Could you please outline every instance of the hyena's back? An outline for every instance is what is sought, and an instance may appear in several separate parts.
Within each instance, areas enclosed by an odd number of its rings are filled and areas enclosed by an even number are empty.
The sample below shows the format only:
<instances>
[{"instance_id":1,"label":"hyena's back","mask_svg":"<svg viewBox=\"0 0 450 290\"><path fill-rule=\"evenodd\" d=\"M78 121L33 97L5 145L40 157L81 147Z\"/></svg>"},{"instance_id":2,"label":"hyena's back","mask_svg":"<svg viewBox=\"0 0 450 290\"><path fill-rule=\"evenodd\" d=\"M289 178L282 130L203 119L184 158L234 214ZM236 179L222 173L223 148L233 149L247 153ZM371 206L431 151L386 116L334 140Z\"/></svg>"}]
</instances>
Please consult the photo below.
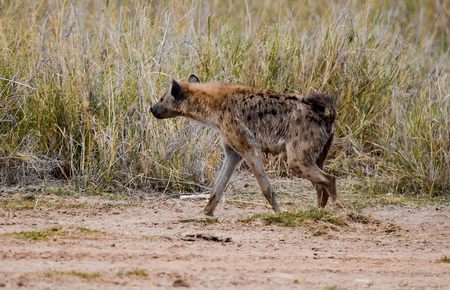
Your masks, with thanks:
<instances>
[{"instance_id":1,"label":"hyena's back","mask_svg":"<svg viewBox=\"0 0 450 290\"><path fill-rule=\"evenodd\" d=\"M257 147L264 152L268 152L277 153L284 150L285 142L288 136L288 130L291 116L295 109L298 101L296 97L283 96L268 92L247 92L244 94L238 94L230 96L224 103L223 118L232 122L237 121L234 125L243 126L245 130L248 130L247 134L253 146Z\"/></svg>"},{"instance_id":2,"label":"hyena's back","mask_svg":"<svg viewBox=\"0 0 450 290\"><path fill-rule=\"evenodd\" d=\"M325 141L331 133L334 118L328 118L322 117L323 113L320 109L331 111L334 116L335 111L332 99L325 95L317 94L312 94L304 98L294 95L277 94L270 91L255 91L231 95L225 100L223 110L222 118L232 119L236 119L238 124L244 127L253 146L257 147L264 152L278 153L286 150L286 145L289 140L307 141L309 135L324 135L322 136L315 136L315 140L320 139ZM315 104L314 110L311 104Z\"/></svg>"}]
</instances>

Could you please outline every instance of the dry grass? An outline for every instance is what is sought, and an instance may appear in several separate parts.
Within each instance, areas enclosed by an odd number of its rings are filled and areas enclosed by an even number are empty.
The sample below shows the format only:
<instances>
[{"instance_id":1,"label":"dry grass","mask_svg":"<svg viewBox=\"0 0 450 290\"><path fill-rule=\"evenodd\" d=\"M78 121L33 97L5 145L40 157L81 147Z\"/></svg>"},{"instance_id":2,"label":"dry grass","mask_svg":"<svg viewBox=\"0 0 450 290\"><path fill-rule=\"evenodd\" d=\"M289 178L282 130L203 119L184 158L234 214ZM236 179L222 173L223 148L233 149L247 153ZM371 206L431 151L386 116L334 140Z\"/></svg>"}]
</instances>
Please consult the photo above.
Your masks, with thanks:
<instances>
[{"instance_id":1,"label":"dry grass","mask_svg":"<svg viewBox=\"0 0 450 290\"><path fill-rule=\"evenodd\" d=\"M376 192L404 192L429 195L449 195L450 127L449 82L449 5L447 1L324 1L249 1L245 2L205 1L70 1L57 0L37 1L5 1L0 6L0 181L4 184L15 184L35 178L67 178L81 188L115 188L169 190L204 190L212 180L221 156L216 134L184 120L157 121L150 116L149 107L163 92L170 76L182 78L193 72L208 81L236 82L286 91L307 92L315 89L338 97L339 111L336 143L331 154L329 169L339 175L348 175L377 180L361 190ZM282 173L286 170L283 162L272 158L269 163L269 169Z\"/></svg>"}]
</instances>

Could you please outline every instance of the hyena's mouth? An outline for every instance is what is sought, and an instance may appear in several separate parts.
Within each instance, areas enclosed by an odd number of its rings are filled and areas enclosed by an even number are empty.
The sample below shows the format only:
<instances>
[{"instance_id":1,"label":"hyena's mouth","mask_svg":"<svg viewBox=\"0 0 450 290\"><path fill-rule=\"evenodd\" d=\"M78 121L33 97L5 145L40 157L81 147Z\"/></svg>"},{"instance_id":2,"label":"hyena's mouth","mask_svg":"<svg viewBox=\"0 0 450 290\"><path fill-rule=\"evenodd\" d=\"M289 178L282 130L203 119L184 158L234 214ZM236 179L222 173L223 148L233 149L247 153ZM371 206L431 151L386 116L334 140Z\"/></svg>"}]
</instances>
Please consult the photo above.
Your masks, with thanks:
<instances>
[{"instance_id":1,"label":"hyena's mouth","mask_svg":"<svg viewBox=\"0 0 450 290\"><path fill-rule=\"evenodd\" d=\"M175 111L169 110L156 104L152 107L151 107L150 111L152 112L153 116L157 118L158 119L162 119L171 118L181 115Z\"/></svg>"}]
</instances>

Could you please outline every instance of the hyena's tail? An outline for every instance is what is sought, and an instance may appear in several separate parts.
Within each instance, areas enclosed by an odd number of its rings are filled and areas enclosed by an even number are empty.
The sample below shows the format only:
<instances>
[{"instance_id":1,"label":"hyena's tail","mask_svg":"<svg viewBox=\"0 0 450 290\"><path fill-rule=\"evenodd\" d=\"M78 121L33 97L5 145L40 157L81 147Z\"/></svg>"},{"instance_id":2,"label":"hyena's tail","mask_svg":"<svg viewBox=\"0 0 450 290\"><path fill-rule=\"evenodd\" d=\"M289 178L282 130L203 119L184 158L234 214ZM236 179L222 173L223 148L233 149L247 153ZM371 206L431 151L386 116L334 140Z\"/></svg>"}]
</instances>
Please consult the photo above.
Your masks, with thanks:
<instances>
[{"instance_id":1,"label":"hyena's tail","mask_svg":"<svg viewBox=\"0 0 450 290\"><path fill-rule=\"evenodd\" d=\"M313 111L317 113L325 120L332 123L336 120L336 102L334 98L328 95L314 92L303 98L302 102L310 107Z\"/></svg>"}]
</instances>

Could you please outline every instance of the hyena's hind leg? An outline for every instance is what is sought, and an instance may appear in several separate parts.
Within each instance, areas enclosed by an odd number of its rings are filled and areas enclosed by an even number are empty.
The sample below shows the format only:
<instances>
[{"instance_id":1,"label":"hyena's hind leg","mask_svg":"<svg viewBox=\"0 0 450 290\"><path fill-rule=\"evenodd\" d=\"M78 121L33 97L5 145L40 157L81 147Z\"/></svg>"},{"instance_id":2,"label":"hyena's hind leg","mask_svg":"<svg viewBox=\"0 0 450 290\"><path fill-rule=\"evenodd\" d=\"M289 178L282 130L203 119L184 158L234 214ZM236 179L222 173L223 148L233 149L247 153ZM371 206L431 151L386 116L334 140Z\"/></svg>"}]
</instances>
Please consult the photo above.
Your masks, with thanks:
<instances>
[{"instance_id":1,"label":"hyena's hind leg","mask_svg":"<svg viewBox=\"0 0 450 290\"><path fill-rule=\"evenodd\" d=\"M204 210L204 213L209 216L213 216L214 211L221 199L226 186L228 182L231 177L233 172L238 164L242 160L241 156L232 149L232 148L225 144L224 146L225 158L222 168L214 183L211 193L209 201L207 205Z\"/></svg>"},{"instance_id":2,"label":"hyena's hind leg","mask_svg":"<svg viewBox=\"0 0 450 290\"><path fill-rule=\"evenodd\" d=\"M288 166L292 173L300 177L307 179L311 182L316 186L317 194L320 195L320 206L328 200L330 196L332 204L338 207L343 207L337 200L336 185L335 179L337 179L332 175L325 173L318 165L315 158L313 159L305 152L297 149L288 144ZM324 192L327 196L325 198Z\"/></svg>"},{"instance_id":3,"label":"hyena's hind leg","mask_svg":"<svg viewBox=\"0 0 450 290\"><path fill-rule=\"evenodd\" d=\"M322 184L317 184L319 183L313 184L314 185L317 195L317 206L323 208L327 205L328 200L329 196L327 192L324 188ZM327 158L328 152L330 148L333 141L334 135L331 135L324 147L321 153L317 159L317 165L322 171L324 168L324 164Z\"/></svg>"}]
</instances>

